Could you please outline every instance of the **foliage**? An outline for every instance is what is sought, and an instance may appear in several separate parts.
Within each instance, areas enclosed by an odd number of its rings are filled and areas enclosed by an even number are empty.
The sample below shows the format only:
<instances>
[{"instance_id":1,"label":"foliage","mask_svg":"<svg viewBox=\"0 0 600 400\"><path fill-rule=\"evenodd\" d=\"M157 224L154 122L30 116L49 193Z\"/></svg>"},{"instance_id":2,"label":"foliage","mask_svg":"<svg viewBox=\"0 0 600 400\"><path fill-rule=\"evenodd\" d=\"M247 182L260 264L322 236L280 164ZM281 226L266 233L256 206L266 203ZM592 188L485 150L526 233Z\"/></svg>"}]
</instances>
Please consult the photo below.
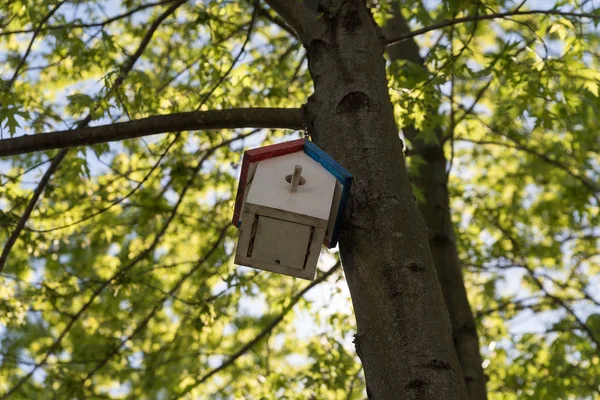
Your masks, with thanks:
<instances>
[{"instance_id":1,"label":"foliage","mask_svg":"<svg viewBox=\"0 0 600 400\"><path fill-rule=\"evenodd\" d=\"M364 379L351 342L354 328L350 300L341 273L337 270L296 304L291 301L308 283L233 265L236 229L229 227L242 149L299 136L300 132L225 130L181 132L70 150L49 183L17 241L0 276L0 394L16 388L10 398L40 398L51 391L56 398L296 398L364 398ZM414 124L433 141L432 128L439 125L446 131L444 146L453 163L449 168L453 210L471 303L477 318L491 398L592 398L600 394L600 300L593 289L600 286L600 182L598 35L593 19L538 14L455 24L417 36L427 70L406 62L389 65L390 92L400 125ZM304 103L312 90L304 50L275 13L261 3L257 11L251 2L103 0L49 2L37 0L4 1L0 7L0 124L3 138L70 128L88 116L92 125L176 112L254 106L297 107ZM0 161L0 238L3 243L12 233L42 175L56 151L10 157ZM403 11L414 29L451 19L514 10L521 1L417 1L405 2ZM591 1L556 1L555 10L594 13ZM383 22L391 2L378 2L372 10L377 21ZM527 1L522 10L549 7L545 2ZM321 268L326 271L336 254L323 254ZM421 161L409 155L409 164ZM162 17L154 32L149 28ZM287 310L280 323L273 324Z\"/></svg>"}]
</instances>

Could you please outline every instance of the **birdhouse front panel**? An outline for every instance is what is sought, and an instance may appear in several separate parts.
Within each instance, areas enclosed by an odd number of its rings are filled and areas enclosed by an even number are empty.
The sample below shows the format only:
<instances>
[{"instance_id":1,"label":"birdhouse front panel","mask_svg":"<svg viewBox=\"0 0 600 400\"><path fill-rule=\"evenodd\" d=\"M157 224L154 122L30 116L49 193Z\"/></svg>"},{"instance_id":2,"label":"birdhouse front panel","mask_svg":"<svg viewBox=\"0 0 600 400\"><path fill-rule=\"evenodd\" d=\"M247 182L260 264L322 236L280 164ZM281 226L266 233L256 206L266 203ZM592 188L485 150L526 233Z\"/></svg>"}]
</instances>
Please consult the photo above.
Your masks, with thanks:
<instances>
[{"instance_id":1,"label":"birdhouse front panel","mask_svg":"<svg viewBox=\"0 0 600 400\"><path fill-rule=\"evenodd\" d=\"M236 264L250 266L260 269L310 280L314 279L325 229L250 213L246 213L240 229L240 234L235 259Z\"/></svg>"},{"instance_id":2,"label":"birdhouse front panel","mask_svg":"<svg viewBox=\"0 0 600 400\"><path fill-rule=\"evenodd\" d=\"M257 166L246 201L246 205L250 204L262 209L271 209L289 212L289 219L310 217L321 221L315 222L326 226L330 216L332 202L336 185L336 179L318 163L303 152L294 153L262 161ZM302 166L301 175L302 179L295 193L290 190L290 183L285 178L292 174L296 165Z\"/></svg>"},{"instance_id":3,"label":"birdhouse front panel","mask_svg":"<svg viewBox=\"0 0 600 400\"><path fill-rule=\"evenodd\" d=\"M315 276L322 243L330 247L335 246L351 182L351 175L318 147L305 139L245 151L232 223L241 229L235 259L238 264L312 280Z\"/></svg>"},{"instance_id":4,"label":"birdhouse front panel","mask_svg":"<svg viewBox=\"0 0 600 400\"><path fill-rule=\"evenodd\" d=\"M304 269L305 259L311 239L312 227L305 225L293 223L286 221L263 216L263 217L258 216L257 221L257 227L253 249L253 257L260 262L268 262L286 266L297 269ZM291 237L297 238L293 242L288 240Z\"/></svg>"}]
</instances>

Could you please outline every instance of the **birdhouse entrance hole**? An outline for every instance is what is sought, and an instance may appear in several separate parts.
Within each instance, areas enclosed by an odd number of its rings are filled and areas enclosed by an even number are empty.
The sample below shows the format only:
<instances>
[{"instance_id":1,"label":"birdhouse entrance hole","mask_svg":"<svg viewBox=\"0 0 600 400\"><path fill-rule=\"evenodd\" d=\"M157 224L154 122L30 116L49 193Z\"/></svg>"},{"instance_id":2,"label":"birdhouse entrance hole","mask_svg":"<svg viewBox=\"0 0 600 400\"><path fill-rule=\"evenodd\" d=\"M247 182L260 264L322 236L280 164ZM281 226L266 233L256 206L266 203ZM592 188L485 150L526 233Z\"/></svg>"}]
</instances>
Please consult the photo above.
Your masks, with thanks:
<instances>
[{"instance_id":1,"label":"birdhouse entrance hole","mask_svg":"<svg viewBox=\"0 0 600 400\"><path fill-rule=\"evenodd\" d=\"M306 183L306 179L302 176L301 175L298 181L298 185L303 185ZM288 183L292 183L293 175L294 174L290 174L286 176L285 179Z\"/></svg>"},{"instance_id":2,"label":"birdhouse entrance hole","mask_svg":"<svg viewBox=\"0 0 600 400\"><path fill-rule=\"evenodd\" d=\"M301 176L298 185L300 186L305 184L306 182L305 178ZM292 174L285 176L285 180L289 183L291 183L292 178Z\"/></svg>"}]
</instances>

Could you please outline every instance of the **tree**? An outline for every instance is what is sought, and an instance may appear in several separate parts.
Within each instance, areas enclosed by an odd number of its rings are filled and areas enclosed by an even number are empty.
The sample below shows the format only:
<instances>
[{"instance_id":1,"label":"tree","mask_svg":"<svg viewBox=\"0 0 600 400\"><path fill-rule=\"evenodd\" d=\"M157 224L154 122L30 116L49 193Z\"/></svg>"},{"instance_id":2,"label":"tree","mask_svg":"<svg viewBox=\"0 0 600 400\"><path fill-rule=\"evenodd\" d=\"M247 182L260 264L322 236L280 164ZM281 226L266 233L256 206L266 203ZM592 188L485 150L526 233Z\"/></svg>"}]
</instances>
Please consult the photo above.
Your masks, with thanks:
<instances>
[{"instance_id":1,"label":"tree","mask_svg":"<svg viewBox=\"0 0 600 400\"><path fill-rule=\"evenodd\" d=\"M597 51L596 12L590 2L558 2L551 8L538 9L526 2L386 2L338 1L196 2L168 0L149 3L19 1L6 6L0 34L8 72L2 82L0 156L10 156L2 180L2 234L6 241L0 259L2 308L0 388L6 398L33 398L52 389L57 398L121 397L361 398L363 386L370 398L486 398L484 367L490 396L583 397L599 393L600 304L591 290L598 279L598 141L593 132L598 101ZM294 279L251 271L231 265L235 231L228 225L237 165L243 147L284 139L281 129L303 131L356 176L338 250L357 321L356 329L348 309L330 310L326 321L303 296L315 286L341 289L339 262L302 289ZM549 320L532 326L539 331L514 334L513 319L528 312ZM294 333L294 314L326 330L320 334ZM506 278L527 295L514 295L501 280ZM351 339L364 369L364 375L349 347ZM343 305L349 298L331 294Z\"/></svg>"}]
</instances>

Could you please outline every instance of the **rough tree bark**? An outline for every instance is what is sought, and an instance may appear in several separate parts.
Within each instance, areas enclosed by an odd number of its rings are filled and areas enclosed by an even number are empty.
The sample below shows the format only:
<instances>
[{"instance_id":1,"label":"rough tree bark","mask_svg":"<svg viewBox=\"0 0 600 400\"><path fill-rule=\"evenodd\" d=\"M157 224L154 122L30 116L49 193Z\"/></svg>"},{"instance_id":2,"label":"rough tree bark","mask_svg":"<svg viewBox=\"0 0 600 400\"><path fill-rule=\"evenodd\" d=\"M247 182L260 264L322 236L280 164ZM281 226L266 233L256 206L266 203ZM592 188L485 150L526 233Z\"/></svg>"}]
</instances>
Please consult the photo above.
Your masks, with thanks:
<instances>
[{"instance_id":1,"label":"rough tree bark","mask_svg":"<svg viewBox=\"0 0 600 400\"><path fill-rule=\"evenodd\" d=\"M418 165L416 172L411 178L413 183L423 191L425 202L419 204L420 211L429 229L429 245L451 321L453 332L462 369L470 400L485 400L487 397L485 385L486 380L482 366L478 336L473 315L469 303L464 283L451 216L448 189L448 182L446 170L447 160L443 149L444 137L442 130L438 127L435 132L439 144L428 144L421 140L418 132L414 127L410 126L403 129L404 135L412 144L411 153L422 157L425 163ZM412 38L386 48L391 61L403 59L422 65L418 46ZM386 37L398 37L410 31L406 21L396 7L392 18L386 22L384 33Z\"/></svg>"},{"instance_id":2,"label":"rough tree bark","mask_svg":"<svg viewBox=\"0 0 600 400\"><path fill-rule=\"evenodd\" d=\"M368 394L371 399L467 399L467 393L453 340L450 322L429 249L427 231L412 192L389 96L385 70L383 38L364 2L359 0L308 1L268 0L269 4L296 30L307 49L309 68L314 84L314 92L307 105L307 124L315 142L352 172L355 179L344 226L340 238L340 252L354 307L358 330L355 340L357 352L362 361L366 377Z\"/></svg>"}]
</instances>

